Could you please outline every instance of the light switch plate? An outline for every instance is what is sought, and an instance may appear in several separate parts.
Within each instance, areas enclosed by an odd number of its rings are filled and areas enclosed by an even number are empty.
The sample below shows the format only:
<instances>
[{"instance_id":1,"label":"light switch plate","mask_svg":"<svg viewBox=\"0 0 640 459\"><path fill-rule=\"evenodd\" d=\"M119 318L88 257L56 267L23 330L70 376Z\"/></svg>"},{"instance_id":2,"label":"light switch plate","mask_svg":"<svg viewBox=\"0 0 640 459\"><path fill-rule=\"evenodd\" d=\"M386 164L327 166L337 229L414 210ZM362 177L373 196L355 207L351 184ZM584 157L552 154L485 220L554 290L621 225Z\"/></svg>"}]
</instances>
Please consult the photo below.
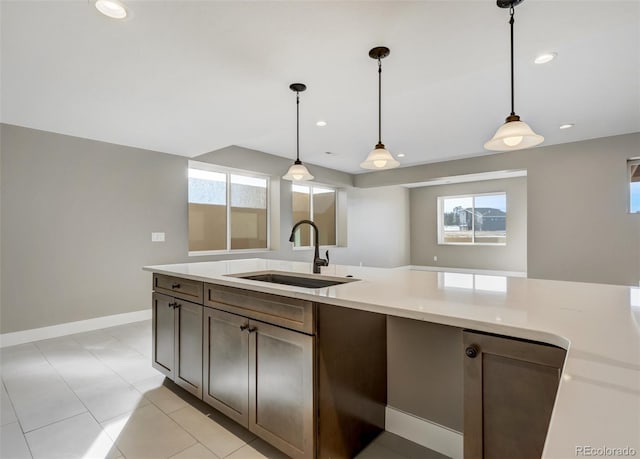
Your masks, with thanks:
<instances>
[{"instance_id":1,"label":"light switch plate","mask_svg":"<svg viewBox=\"0 0 640 459\"><path fill-rule=\"evenodd\" d=\"M151 235L151 241L154 242L164 242L165 240L165 233L163 232L152 232Z\"/></svg>"}]
</instances>

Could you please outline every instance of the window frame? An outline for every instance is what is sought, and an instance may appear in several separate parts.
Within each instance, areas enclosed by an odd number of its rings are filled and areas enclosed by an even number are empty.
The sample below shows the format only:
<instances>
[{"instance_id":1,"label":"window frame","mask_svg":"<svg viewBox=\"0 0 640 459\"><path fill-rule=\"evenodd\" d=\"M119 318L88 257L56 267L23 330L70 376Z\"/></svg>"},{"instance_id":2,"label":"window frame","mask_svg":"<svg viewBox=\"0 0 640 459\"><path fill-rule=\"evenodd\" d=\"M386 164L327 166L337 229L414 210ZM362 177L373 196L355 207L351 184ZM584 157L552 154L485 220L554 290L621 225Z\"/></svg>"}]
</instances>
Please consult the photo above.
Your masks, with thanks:
<instances>
[{"instance_id":1,"label":"window frame","mask_svg":"<svg viewBox=\"0 0 640 459\"><path fill-rule=\"evenodd\" d=\"M505 242L476 242L475 229L475 218L471 218L472 224L472 242L444 242L444 216L443 207L445 199L472 198L472 209L475 209L475 198L482 196L504 195L505 199L505 228L506 226L506 220L508 213L508 208L507 191L496 191L492 192L473 193L458 195L437 196L437 245L464 246L507 246L507 233L505 229Z\"/></svg>"},{"instance_id":2,"label":"window frame","mask_svg":"<svg viewBox=\"0 0 640 459\"><path fill-rule=\"evenodd\" d=\"M225 186L226 214L226 249L204 250L194 251L188 250L188 256L203 256L228 254L249 253L269 252L271 248L271 176L267 174L263 174L258 172L220 166L213 164L189 160L187 167L187 189L189 185L189 181L188 173L189 169L198 169L211 172L225 174L226 178ZM266 197L265 201L267 218L266 225L267 234L266 237L267 243L265 248L231 249L231 243L231 175L239 175L252 178L266 179ZM190 203L187 195L187 204Z\"/></svg>"},{"instance_id":3,"label":"window frame","mask_svg":"<svg viewBox=\"0 0 640 459\"><path fill-rule=\"evenodd\" d=\"M627 160L626 165L627 163L627 183L628 187L627 198L628 199L627 206L627 213L634 215L640 215L640 206L637 211L632 211L632 195L631 191L632 179L632 174L631 172L632 166L636 166L640 167L640 157L634 157Z\"/></svg>"},{"instance_id":4,"label":"window frame","mask_svg":"<svg viewBox=\"0 0 640 459\"><path fill-rule=\"evenodd\" d=\"M330 189L334 192L335 210L334 220L335 224L335 244L329 245L319 244L323 247L335 248L340 246L339 241L339 224L338 220L339 216L339 198L338 200L339 189L333 186L314 182L306 182L303 184L291 182L291 204L290 208L293 216L293 186L310 187L309 212L308 220L313 221L313 187L328 189ZM314 249L313 236L310 236L310 245L306 246L297 246L292 242L292 249L295 251L302 251ZM292 221L293 226L296 222ZM313 231L312 227L309 231Z\"/></svg>"}]
</instances>

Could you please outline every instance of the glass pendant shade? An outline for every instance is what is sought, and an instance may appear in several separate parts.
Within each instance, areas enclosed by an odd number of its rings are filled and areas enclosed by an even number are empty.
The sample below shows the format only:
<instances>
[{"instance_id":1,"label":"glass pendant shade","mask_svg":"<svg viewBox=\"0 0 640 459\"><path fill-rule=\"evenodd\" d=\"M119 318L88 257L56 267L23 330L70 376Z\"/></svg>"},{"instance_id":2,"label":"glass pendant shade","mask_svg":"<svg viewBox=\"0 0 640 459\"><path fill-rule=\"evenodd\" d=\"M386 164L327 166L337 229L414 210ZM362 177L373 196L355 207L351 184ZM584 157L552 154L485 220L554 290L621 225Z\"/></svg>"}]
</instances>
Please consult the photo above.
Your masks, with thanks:
<instances>
[{"instance_id":1,"label":"glass pendant shade","mask_svg":"<svg viewBox=\"0 0 640 459\"><path fill-rule=\"evenodd\" d=\"M310 174L308 170L300 161L296 161L289 169L282 179L294 181L304 181L313 180L314 176Z\"/></svg>"},{"instance_id":2,"label":"glass pendant shade","mask_svg":"<svg viewBox=\"0 0 640 459\"><path fill-rule=\"evenodd\" d=\"M529 148L538 145L544 141L544 137L535 133L526 123L518 120L507 120L503 125L499 127L492 139L484 144L485 149L493 151L509 151Z\"/></svg>"},{"instance_id":3,"label":"glass pendant shade","mask_svg":"<svg viewBox=\"0 0 640 459\"><path fill-rule=\"evenodd\" d=\"M360 165L360 167L365 169L380 170L395 168L400 164L382 144L378 144L374 150L368 154L367 158Z\"/></svg>"}]
</instances>

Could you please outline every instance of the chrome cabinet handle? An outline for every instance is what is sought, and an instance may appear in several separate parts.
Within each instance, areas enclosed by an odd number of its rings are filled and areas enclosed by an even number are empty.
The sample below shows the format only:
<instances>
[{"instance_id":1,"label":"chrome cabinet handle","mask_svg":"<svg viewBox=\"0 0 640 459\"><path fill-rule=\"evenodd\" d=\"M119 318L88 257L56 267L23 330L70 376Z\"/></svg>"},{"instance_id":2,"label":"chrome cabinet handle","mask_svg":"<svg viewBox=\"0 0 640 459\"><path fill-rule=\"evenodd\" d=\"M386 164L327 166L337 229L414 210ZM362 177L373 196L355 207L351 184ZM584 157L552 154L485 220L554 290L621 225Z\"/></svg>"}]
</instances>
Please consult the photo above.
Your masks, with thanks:
<instances>
[{"instance_id":1,"label":"chrome cabinet handle","mask_svg":"<svg viewBox=\"0 0 640 459\"><path fill-rule=\"evenodd\" d=\"M172 284L171 287L173 289L179 289L180 287L180 283L174 283L176 284Z\"/></svg>"},{"instance_id":2,"label":"chrome cabinet handle","mask_svg":"<svg viewBox=\"0 0 640 459\"><path fill-rule=\"evenodd\" d=\"M240 330L243 331L247 330L249 327L249 325L248 324L244 324L240 326Z\"/></svg>"},{"instance_id":3,"label":"chrome cabinet handle","mask_svg":"<svg viewBox=\"0 0 640 459\"><path fill-rule=\"evenodd\" d=\"M176 302L170 302L169 304L168 302L168 307L175 308L177 304Z\"/></svg>"},{"instance_id":4,"label":"chrome cabinet handle","mask_svg":"<svg viewBox=\"0 0 640 459\"><path fill-rule=\"evenodd\" d=\"M258 330L257 327L249 327L248 330L249 333L252 333L257 331Z\"/></svg>"}]
</instances>

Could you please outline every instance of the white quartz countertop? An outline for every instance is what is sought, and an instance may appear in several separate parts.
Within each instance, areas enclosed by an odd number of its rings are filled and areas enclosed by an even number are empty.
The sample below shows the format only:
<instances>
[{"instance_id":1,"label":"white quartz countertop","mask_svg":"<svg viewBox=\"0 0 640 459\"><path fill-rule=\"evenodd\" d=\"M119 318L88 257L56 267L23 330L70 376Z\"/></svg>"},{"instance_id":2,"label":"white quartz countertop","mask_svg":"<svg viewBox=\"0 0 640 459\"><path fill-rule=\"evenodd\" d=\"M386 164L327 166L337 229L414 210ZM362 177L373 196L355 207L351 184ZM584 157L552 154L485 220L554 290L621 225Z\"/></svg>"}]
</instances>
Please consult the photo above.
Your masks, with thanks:
<instances>
[{"instance_id":1,"label":"white quartz countertop","mask_svg":"<svg viewBox=\"0 0 640 459\"><path fill-rule=\"evenodd\" d=\"M545 446L543 458L576 458L577 447L610 448L599 452L600 457L616 456L615 448L634 448L640 458L640 289L631 287L456 273L409 270L404 268L389 269L335 265L322 268L322 275L342 277L351 275L361 281L317 289L310 289L243 279L227 275L272 270L311 274L311 263L259 259L177 264L144 267L148 271L224 285L293 297L413 319L545 342L567 349L567 355Z\"/></svg>"}]
</instances>

